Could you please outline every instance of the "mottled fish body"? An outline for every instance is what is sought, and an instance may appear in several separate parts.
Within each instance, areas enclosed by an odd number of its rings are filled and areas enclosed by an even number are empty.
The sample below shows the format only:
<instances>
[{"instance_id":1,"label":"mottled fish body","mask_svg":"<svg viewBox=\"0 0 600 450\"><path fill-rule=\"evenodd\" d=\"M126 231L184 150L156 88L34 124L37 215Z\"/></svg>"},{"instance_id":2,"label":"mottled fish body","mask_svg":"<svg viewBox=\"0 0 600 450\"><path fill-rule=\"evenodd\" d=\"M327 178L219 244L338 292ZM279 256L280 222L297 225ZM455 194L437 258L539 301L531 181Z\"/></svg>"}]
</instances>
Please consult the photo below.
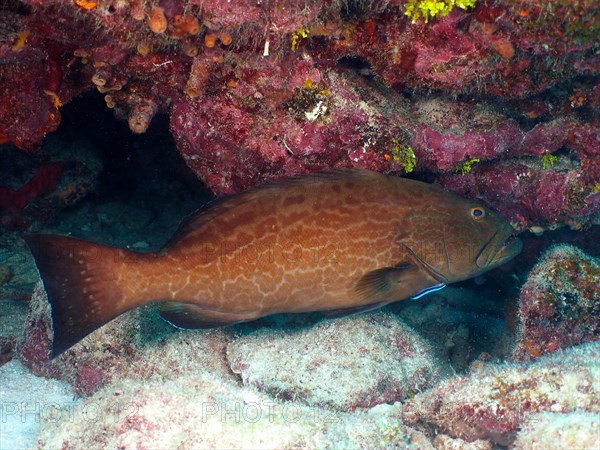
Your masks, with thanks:
<instances>
[{"instance_id":1,"label":"mottled fish body","mask_svg":"<svg viewBox=\"0 0 600 450\"><path fill-rule=\"evenodd\" d=\"M164 301L160 314L173 325L183 328L208 328L250 320L276 313L329 311L340 314L370 309L395 301L418 296L431 289L478 275L507 261L521 251L520 241L511 238L513 229L507 222L489 210L426 183L359 170L343 170L329 173L301 176L259 187L215 202L185 221L165 249L157 253L141 254L67 237L48 235L30 235L25 237L34 257L51 305L54 336L52 357L57 356L91 332L126 311L153 301Z\"/></svg>"}]
</instances>

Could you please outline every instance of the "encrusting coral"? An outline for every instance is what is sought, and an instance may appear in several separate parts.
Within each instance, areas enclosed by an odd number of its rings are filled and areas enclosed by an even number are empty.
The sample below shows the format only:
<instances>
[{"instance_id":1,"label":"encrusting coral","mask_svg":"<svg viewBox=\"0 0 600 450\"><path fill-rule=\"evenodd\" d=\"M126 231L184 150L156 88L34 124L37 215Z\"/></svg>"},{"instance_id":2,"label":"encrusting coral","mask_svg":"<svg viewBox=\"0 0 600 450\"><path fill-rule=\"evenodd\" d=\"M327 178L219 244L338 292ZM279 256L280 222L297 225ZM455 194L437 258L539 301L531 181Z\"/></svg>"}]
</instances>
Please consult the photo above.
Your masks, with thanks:
<instances>
[{"instance_id":1,"label":"encrusting coral","mask_svg":"<svg viewBox=\"0 0 600 450\"><path fill-rule=\"evenodd\" d=\"M458 2L455 0L407 0L405 4L405 15L411 18L413 24L422 18L427 24L430 19L437 17L445 17L456 7L466 10L475 6L477 0L459 0Z\"/></svg>"}]
</instances>

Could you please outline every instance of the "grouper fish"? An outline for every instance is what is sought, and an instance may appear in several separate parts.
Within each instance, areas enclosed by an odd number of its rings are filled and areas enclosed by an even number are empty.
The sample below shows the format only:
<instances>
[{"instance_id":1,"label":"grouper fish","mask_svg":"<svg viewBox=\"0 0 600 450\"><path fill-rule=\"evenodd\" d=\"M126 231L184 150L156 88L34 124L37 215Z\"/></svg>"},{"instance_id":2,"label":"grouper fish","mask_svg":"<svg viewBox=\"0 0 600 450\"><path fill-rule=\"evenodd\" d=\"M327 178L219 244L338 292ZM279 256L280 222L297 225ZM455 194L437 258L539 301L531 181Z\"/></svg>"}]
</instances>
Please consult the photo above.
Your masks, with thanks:
<instances>
[{"instance_id":1,"label":"grouper fish","mask_svg":"<svg viewBox=\"0 0 600 450\"><path fill-rule=\"evenodd\" d=\"M418 297L443 286L479 275L508 261L521 251L522 245L513 235L511 225L489 209L425 183L364 170L340 170L332 172L300 176L258 187L214 202L188 218L162 250L155 253L141 253L57 235L33 234L24 237L33 255L50 303L53 332L52 359L100 327L126 311L154 301L162 301L161 316L176 327L187 329L215 327L252 320L272 314L326 311L335 316L369 310L400 300Z\"/></svg>"}]
</instances>

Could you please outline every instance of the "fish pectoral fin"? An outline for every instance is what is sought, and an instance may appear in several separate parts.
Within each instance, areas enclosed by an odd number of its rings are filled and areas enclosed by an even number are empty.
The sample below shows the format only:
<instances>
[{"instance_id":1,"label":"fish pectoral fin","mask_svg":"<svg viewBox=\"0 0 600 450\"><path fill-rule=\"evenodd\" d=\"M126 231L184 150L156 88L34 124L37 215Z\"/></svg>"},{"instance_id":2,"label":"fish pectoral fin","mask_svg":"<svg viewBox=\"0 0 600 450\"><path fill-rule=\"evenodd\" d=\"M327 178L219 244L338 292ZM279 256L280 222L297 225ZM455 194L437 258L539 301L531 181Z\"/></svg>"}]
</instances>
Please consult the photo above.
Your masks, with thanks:
<instances>
[{"instance_id":1,"label":"fish pectoral fin","mask_svg":"<svg viewBox=\"0 0 600 450\"><path fill-rule=\"evenodd\" d=\"M323 311L322 315L329 318L338 318L350 315L371 311L385 306L388 302L380 302L372 304L355 307Z\"/></svg>"},{"instance_id":2,"label":"fish pectoral fin","mask_svg":"<svg viewBox=\"0 0 600 450\"><path fill-rule=\"evenodd\" d=\"M406 280L415 276L415 272L419 270L417 267L409 263L401 263L396 266L377 269L367 273L360 278L354 289L360 298L376 300L381 299L387 299L387 295L392 291L394 291L403 280Z\"/></svg>"},{"instance_id":3,"label":"fish pectoral fin","mask_svg":"<svg viewBox=\"0 0 600 450\"><path fill-rule=\"evenodd\" d=\"M251 317L246 314L223 313L204 309L195 304L176 302L166 302L162 304L160 312L161 317L175 327L183 329L207 329L220 327L255 319Z\"/></svg>"}]
</instances>

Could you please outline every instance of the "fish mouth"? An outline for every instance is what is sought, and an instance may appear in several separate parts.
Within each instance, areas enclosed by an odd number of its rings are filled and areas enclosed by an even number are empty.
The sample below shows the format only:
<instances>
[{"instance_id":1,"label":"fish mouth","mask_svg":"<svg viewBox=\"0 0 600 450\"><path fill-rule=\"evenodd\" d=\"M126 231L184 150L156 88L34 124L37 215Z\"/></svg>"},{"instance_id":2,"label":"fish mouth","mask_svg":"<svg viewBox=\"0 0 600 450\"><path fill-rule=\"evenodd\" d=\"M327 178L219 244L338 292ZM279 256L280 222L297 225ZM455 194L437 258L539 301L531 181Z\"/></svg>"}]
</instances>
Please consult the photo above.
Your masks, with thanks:
<instances>
[{"instance_id":1,"label":"fish mouth","mask_svg":"<svg viewBox=\"0 0 600 450\"><path fill-rule=\"evenodd\" d=\"M492 259L492 262L495 266L503 264L516 256L521 253L523 246L522 240L514 236L510 236L500 247Z\"/></svg>"},{"instance_id":2,"label":"fish mouth","mask_svg":"<svg viewBox=\"0 0 600 450\"><path fill-rule=\"evenodd\" d=\"M518 255L522 251L523 245L522 241L518 238L512 235L514 230L509 223L502 229L497 231L494 234L482 249L476 260L477 266L481 268L491 269L501 265Z\"/></svg>"}]
</instances>

